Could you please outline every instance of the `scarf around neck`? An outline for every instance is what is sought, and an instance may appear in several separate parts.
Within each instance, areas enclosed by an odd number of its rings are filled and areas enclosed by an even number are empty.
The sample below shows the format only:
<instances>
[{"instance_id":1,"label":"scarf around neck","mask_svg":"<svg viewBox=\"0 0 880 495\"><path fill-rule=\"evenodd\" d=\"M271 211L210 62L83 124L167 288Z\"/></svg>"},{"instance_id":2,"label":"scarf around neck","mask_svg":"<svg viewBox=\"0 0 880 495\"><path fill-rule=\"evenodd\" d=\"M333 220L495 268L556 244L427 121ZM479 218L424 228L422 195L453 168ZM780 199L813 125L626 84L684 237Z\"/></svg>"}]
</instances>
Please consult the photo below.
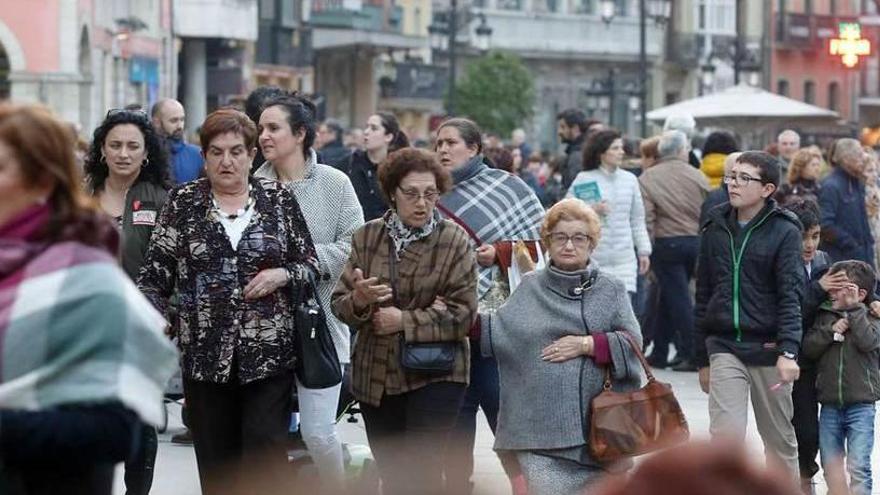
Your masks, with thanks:
<instances>
[{"instance_id":1,"label":"scarf around neck","mask_svg":"<svg viewBox=\"0 0 880 495\"><path fill-rule=\"evenodd\" d=\"M451 174L454 184L457 184L465 181L479 174L483 169L488 168L484 163L482 154L477 154L464 165L456 169L452 170Z\"/></svg>"},{"instance_id":2,"label":"scarf around neck","mask_svg":"<svg viewBox=\"0 0 880 495\"><path fill-rule=\"evenodd\" d=\"M51 214L49 205L36 205L25 210L0 227L0 281L15 272L24 265L34 256L46 248L46 242L37 242L33 240L49 221Z\"/></svg>"},{"instance_id":3,"label":"scarf around neck","mask_svg":"<svg viewBox=\"0 0 880 495\"><path fill-rule=\"evenodd\" d=\"M394 246L397 259L399 259L402 252L412 243L429 236L435 228L440 218L439 212L434 208L431 218L424 226L418 227L412 227L405 225L398 215L395 210L389 210L383 218Z\"/></svg>"}]
</instances>

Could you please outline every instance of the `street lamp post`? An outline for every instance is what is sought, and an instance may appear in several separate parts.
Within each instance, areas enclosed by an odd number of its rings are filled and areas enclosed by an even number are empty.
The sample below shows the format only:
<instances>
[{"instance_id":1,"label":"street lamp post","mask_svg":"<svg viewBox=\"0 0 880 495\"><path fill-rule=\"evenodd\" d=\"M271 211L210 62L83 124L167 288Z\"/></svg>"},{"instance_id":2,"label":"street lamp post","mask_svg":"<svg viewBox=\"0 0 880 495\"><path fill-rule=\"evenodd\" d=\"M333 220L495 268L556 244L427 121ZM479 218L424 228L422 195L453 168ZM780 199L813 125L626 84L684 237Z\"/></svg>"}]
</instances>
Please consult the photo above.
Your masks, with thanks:
<instances>
[{"instance_id":1,"label":"street lamp post","mask_svg":"<svg viewBox=\"0 0 880 495\"><path fill-rule=\"evenodd\" d=\"M648 75L647 46L647 21L649 17L658 25L663 25L670 18L672 5L671 0L639 0L639 73L638 94L640 102L639 108L640 122L640 132L642 137L647 137L647 97ZM616 0L601 0L600 10L602 19L606 24L610 24L615 14L616 8Z\"/></svg>"},{"instance_id":2,"label":"street lamp post","mask_svg":"<svg viewBox=\"0 0 880 495\"><path fill-rule=\"evenodd\" d=\"M448 50L449 64L448 90L446 111L449 116L455 116L456 98L456 92L455 85L457 77L458 59L458 31L461 26L468 26L475 17L481 20L475 31L476 38L475 45L482 53L489 49L490 40L493 30L487 23L486 16L482 12L475 15L468 10L465 14L463 21L459 23L458 0L451 0L450 8L445 23L438 23L435 19L428 27L432 48L439 51Z\"/></svg>"}]
</instances>

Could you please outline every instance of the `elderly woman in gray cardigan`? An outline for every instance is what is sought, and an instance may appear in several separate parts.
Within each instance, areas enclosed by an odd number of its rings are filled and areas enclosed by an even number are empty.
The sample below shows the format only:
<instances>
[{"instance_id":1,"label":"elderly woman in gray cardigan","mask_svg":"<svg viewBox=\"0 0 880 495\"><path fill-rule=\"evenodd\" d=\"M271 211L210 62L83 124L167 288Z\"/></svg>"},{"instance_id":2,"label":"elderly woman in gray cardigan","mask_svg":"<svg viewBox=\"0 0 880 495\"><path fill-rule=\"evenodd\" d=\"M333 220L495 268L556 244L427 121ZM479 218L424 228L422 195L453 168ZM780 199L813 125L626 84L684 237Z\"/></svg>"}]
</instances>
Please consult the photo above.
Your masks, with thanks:
<instances>
[{"instance_id":1,"label":"elderly woman in gray cardigan","mask_svg":"<svg viewBox=\"0 0 880 495\"><path fill-rule=\"evenodd\" d=\"M603 272L589 258L599 239L601 225L598 215L588 206L576 199L566 199L549 210L542 226L542 238L549 249L550 265L545 269L527 274L505 305L495 314L481 314L481 348L484 355L496 357L499 367L501 399L495 449L515 452L522 467L530 495L580 494L609 468L591 458L588 445L589 405L592 398L602 391L605 369L610 366L616 389L637 388L640 383L640 364L622 332L629 332L641 343L641 335L623 282Z\"/></svg>"}]
</instances>

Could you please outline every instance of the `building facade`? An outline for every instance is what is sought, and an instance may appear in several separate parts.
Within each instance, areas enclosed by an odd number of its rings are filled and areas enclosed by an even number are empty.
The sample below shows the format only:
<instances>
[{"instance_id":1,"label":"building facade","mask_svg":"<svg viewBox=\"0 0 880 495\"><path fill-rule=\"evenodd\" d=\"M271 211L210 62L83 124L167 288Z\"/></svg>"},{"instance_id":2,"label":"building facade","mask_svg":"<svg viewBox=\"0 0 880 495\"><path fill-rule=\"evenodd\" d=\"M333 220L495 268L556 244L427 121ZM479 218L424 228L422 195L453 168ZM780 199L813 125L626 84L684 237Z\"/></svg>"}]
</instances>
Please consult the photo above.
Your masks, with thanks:
<instances>
[{"instance_id":1,"label":"building facade","mask_svg":"<svg viewBox=\"0 0 880 495\"><path fill-rule=\"evenodd\" d=\"M84 0L0 0L0 99L9 98L18 102L42 103L51 107L63 118L80 127L81 133L86 134L101 121L107 110L137 103L147 107L157 99L175 94L174 79L176 64L174 57L174 41L171 35L171 0L142 1Z\"/></svg>"}]
</instances>

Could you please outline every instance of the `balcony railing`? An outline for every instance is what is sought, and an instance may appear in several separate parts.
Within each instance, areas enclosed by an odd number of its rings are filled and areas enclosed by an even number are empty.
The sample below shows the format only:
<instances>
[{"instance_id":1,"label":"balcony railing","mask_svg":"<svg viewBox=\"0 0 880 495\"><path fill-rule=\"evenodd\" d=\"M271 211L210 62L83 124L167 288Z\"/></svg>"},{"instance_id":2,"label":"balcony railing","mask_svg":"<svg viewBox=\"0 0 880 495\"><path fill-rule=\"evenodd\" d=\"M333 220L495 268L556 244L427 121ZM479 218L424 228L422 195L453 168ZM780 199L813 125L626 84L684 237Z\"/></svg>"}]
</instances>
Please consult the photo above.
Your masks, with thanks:
<instances>
[{"instance_id":1,"label":"balcony railing","mask_svg":"<svg viewBox=\"0 0 880 495\"><path fill-rule=\"evenodd\" d=\"M379 81L381 98L411 98L441 100L446 92L448 80L448 69L444 67L414 63L399 63L395 65L394 78L384 77Z\"/></svg>"},{"instance_id":2,"label":"balcony railing","mask_svg":"<svg viewBox=\"0 0 880 495\"><path fill-rule=\"evenodd\" d=\"M402 29L403 8L395 5L377 5L373 2L365 2L357 9L349 8L352 0L313 0L310 22L313 26L350 29L370 31L379 31L400 33Z\"/></svg>"}]
</instances>

